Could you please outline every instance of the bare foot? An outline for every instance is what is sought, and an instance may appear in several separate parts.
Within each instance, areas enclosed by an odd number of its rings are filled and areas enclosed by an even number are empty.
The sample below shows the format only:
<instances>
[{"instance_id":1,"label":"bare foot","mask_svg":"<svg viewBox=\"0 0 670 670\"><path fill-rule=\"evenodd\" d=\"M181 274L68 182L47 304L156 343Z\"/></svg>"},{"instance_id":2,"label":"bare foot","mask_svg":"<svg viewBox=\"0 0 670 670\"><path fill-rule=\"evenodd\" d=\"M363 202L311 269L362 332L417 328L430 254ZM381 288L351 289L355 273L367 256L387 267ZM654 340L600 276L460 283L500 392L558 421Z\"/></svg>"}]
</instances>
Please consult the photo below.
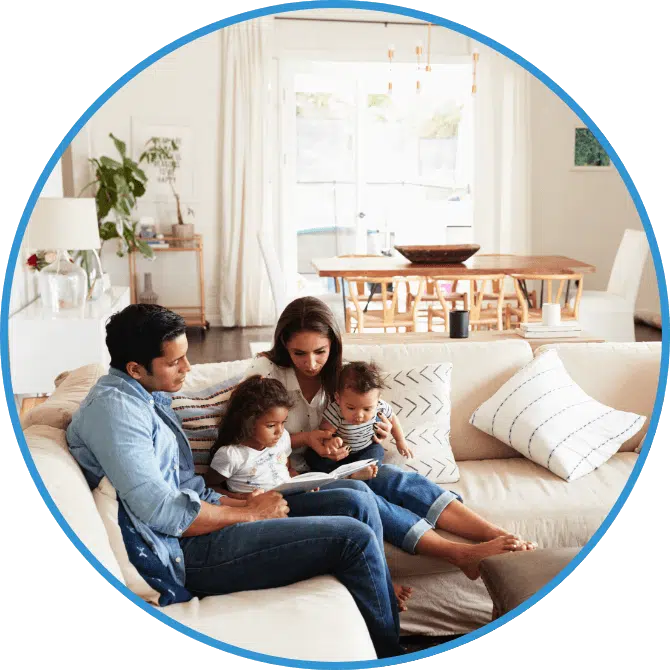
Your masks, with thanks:
<instances>
[{"instance_id":1,"label":"bare foot","mask_svg":"<svg viewBox=\"0 0 670 670\"><path fill-rule=\"evenodd\" d=\"M378 470L378 465L372 464L365 468L356 472L349 476L350 479L361 480L367 480L376 477Z\"/></svg>"},{"instance_id":2,"label":"bare foot","mask_svg":"<svg viewBox=\"0 0 670 670\"><path fill-rule=\"evenodd\" d=\"M412 588L400 585L393 584L393 587L397 601L398 607L401 612L407 611L407 607L406 602L411 598L412 592Z\"/></svg>"},{"instance_id":3,"label":"bare foot","mask_svg":"<svg viewBox=\"0 0 670 670\"><path fill-rule=\"evenodd\" d=\"M467 544L453 543L454 547L452 556L450 556L449 561L461 569L469 579L474 580L478 579L480 575L479 564L481 560L488 557L518 550L522 542L512 535L504 535L489 541L473 545Z\"/></svg>"}]
</instances>

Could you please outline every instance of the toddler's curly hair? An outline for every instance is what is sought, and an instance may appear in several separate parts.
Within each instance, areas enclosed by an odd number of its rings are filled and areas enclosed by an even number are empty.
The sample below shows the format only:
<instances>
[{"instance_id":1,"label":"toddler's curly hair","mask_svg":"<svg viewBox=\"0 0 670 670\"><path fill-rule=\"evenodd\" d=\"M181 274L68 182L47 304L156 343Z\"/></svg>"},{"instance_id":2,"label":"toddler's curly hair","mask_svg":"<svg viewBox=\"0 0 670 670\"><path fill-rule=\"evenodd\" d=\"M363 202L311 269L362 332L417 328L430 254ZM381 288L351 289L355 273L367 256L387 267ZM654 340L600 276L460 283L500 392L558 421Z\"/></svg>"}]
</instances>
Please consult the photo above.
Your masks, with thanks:
<instances>
[{"instance_id":1,"label":"toddler's curly hair","mask_svg":"<svg viewBox=\"0 0 670 670\"><path fill-rule=\"evenodd\" d=\"M241 382L231 394L227 408L222 418L217 438L210 451L211 457L221 447L239 444L253 435L255 423L262 415L274 408L279 407L291 409L293 404L286 389L280 381L258 375L254 375Z\"/></svg>"},{"instance_id":2,"label":"toddler's curly hair","mask_svg":"<svg viewBox=\"0 0 670 670\"><path fill-rule=\"evenodd\" d=\"M375 363L367 363L360 361L354 361L343 366L338 377L338 392L342 393L345 389L349 389L358 394L364 394L374 389L382 390L389 387L384 383L380 369Z\"/></svg>"}]
</instances>

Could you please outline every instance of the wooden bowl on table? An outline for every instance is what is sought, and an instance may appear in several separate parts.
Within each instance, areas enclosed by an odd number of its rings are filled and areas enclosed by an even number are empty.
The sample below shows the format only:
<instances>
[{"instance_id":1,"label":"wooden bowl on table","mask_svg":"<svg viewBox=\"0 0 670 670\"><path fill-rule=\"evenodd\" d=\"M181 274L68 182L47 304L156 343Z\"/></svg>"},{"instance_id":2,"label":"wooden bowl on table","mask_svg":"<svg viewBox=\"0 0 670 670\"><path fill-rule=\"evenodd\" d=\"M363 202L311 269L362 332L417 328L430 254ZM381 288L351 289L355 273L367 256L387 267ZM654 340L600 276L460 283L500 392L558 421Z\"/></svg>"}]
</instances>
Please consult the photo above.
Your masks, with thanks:
<instances>
[{"instance_id":1,"label":"wooden bowl on table","mask_svg":"<svg viewBox=\"0 0 670 670\"><path fill-rule=\"evenodd\" d=\"M438 264L442 264L451 265L463 263L472 256L480 249L480 245L472 244L463 244L461 245L413 245L395 246L395 249L411 263Z\"/></svg>"}]
</instances>

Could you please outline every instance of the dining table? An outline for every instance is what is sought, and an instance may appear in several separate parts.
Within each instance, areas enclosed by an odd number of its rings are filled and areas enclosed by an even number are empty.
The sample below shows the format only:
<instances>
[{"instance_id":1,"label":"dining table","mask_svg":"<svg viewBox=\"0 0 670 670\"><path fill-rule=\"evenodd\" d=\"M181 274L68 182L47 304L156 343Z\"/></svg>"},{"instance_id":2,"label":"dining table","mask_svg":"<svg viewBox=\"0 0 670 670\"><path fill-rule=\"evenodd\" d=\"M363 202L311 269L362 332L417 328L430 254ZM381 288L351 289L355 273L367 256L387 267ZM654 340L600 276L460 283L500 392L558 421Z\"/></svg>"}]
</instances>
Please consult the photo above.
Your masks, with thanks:
<instances>
[{"instance_id":1,"label":"dining table","mask_svg":"<svg viewBox=\"0 0 670 670\"><path fill-rule=\"evenodd\" d=\"M338 278L344 279L358 277L374 278L451 276L475 279L479 276L498 274L535 274L539 275L558 274L586 274L595 272L596 268L592 264L560 255L481 254L477 253L462 264L412 263L401 256L366 256L324 257L312 259L312 264L319 277ZM346 298L343 281L342 284L343 307L346 315Z\"/></svg>"}]
</instances>

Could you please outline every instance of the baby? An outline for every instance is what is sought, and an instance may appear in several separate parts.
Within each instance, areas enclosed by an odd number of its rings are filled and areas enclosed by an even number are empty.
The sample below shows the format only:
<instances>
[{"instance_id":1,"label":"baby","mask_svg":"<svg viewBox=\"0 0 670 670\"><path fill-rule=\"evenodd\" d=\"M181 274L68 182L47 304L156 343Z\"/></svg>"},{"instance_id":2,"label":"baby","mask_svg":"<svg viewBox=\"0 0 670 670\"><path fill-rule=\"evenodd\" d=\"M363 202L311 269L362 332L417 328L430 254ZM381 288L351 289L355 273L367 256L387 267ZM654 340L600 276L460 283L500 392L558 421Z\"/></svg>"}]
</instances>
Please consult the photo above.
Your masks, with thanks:
<instances>
[{"instance_id":1,"label":"baby","mask_svg":"<svg viewBox=\"0 0 670 670\"><path fill-rule=\"evenodd\" d=\"M413 458L413 453L407 445L402 428L390 405L381 399L381 390L385 388L379 369L376 365L363 362L353 362L343 366L338 379L338 389L332 402L326 408L320 428L334 432L329 446L337 447L344 443L349 449L350 455L338 462L321 456L309 448L305 455L306 462L313 471L329 472L343 464L369 459L376 459L380 465L384 457L384 449L376 437L375 426L382 415L390 420L392 425L391 431L399 453L406 458ZM369 479L376 476L378 468L375 464L352 475L351 478L362 479Z\"/></svg>"}]
</instances>

